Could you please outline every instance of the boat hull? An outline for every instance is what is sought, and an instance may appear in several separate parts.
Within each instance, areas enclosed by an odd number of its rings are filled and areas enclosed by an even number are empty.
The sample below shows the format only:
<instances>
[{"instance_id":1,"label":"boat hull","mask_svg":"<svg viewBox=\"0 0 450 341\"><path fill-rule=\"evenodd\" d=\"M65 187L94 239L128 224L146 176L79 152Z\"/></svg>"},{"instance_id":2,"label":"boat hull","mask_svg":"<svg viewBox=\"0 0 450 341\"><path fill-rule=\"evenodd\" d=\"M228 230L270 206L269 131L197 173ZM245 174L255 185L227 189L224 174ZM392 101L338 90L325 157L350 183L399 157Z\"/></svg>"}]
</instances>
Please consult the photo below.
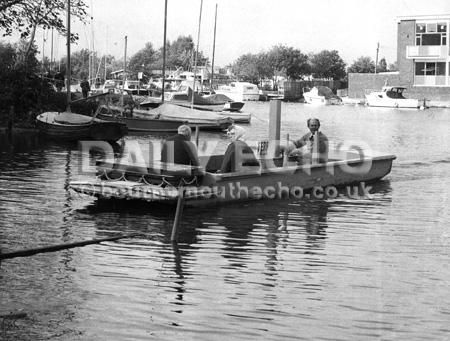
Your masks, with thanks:
<instances>
[{"instance_id":1,"label":"boat hull","mask_svg":"<svg viewBox=\"0 0 450 341\"><path fill-rule=\"evenodd\" d=\"M366 98L366 105L375 107L379 107L402 108L411 108L416 109L420 107L420 102L416 99L395 99L387 98L382 95L378 96L377 94L370 94L365 96Z\"/></svg>"},{"instance_id":2,"label":"boat hull","mask_svg":"<svg viewBox=\"0 0 450 341\"><path fill-rule=\"evenodd\" d=\"M373 157L340 161L332 161L325 164L309 165L299 165L295 164L278 166L276 160L262 160L260 169L240 172L220 174L208 172L208 165L206 165L207 174L199 176L193 182L192 175L186 183L197 183L197 186L187 185L183 188L186 205L199 206L232 202L265 199L279 199L293 196L297 198L302 194L320 187L323 194L329 186L339 187L363 182L370 183L378 180L389 174L395 156L391 155ZM159 177L153 184L148 181L135 181L147 172L143 168L143 172L135 174L134 181L101 180L74 182L70 183L70 188L77 192L95 196L101 199L116 199L137 200L170 204L175 204L180 194L180 189L175 186L160 187L156 184L161 181L168 183L164 178L164 173L159 173ZM132 172L127 172L127 167L118 170L121 179L129 177ZM103 170L106 174L107 170Z\"/></svg>"},{"instance_id":3,"label":"boat hull","mask_svg":"<svg viewBox=\"0 0 450 341\"><path fill-rule=\"evenodd\" d=\"M98 117L103 120L114 122L119 122L125 124L128 128L128 132L176 132L179 126L186 123L186 121L176 120L148 119L132 117L115 116L104 114L99 114Z\"/></svg>"},{"instance_id":4,"label":"boat hull","mask_svg":"<svg viewBox=\"0 0 450 341\"><path fill-rule=\"evenodd\" d=\"M198 126L201 130L218 131L226 130L231 124L229 120L225 120L218 122L199 121L199 120L194 121L175 119L152 118L152 114L146 115L149 117L125 117L121 115L113 115L101 113L97 116L103 120L113 122L119 122L125 124L128 128L128 132L176 132L179 126L185 124L189 125L193 130ZM137 109L134 115L139 111Z\"/></svg>"},{"instance_id":5,"label":"boat hull","mask_svg":"<svg viewBox=\"0 0 450 341\"><path fill-rule=\"evenodd\" d=\"M126 125L116 122L109 122L85 116L72 113L65 113L47 112L37 116L36 121L36 125L40 133L55 140L73 141L80 140L117 141L129 132ZM58 117L64 115L72 115L75 119L79 118L82 123L69 122L65 123L59 123L65 121L55 121Z\"/></svg>"},{"instance_id":6,"label":"boat hull","mask_svg":"<svg viewBox=\"0 0 450 341\"><path fill-rule=\"evenodd\" d=\"M316 105L337 105L341 104L341 100L337 98L326 98L323 96L311 96L306 93L303 94L306 103Z\"/></svg>"}]
</instances>

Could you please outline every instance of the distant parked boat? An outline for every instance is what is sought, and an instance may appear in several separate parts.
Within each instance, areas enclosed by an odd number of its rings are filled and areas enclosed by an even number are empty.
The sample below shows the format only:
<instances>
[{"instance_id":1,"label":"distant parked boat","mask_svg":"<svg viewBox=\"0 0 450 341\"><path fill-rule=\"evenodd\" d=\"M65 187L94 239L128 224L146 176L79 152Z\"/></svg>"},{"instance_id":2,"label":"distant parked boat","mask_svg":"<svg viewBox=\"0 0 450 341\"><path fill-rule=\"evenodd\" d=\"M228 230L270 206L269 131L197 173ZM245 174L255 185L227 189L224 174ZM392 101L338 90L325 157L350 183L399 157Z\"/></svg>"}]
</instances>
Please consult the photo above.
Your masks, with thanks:
<instances>
[{"instance_id":1,"label":"distant parked boat","mask_svg":"<svg viewBox=\"0 0 450 341\"><path fill-rule=\"evenodd\" d=\"M194 128L197 126L203 130L226 130L234 121L229 117L225 117L217 113L197 110L183 107L168 103L163 103L156 108L148 109L139 109L135 108L131 111L117 105L101 105L98 117L104 120L123 123L127 125L130 132L174 132L182 124L187 124Z\"/></svg>"},{"instance_id":2,"label":"distant parked boat","mask_svg":"<svg viewBox=\"0 0 450 341\"><path fill-rule=\"evenodd\" d=\"M255 101L259 100L260 96L259 88L254 84L246 82L233 82L229 85L225 85L219 86L217 90L216 89L216 94L222 94L227 96L235 101Z\"/></svg>"},{"instance_id":3,"label":"distant parked boat","mask_svg":"<svg viewBox=\"0 0 450 341\"><path fill-rule=\"evenodd\" d=\"M373 91L370 93L365 95L366 99L366 103L368 106L381 107L404 108L420 108L420 104L418 99L408 99L403 96L403 92L407 88L399 86L383 86L382 91Z\"/></svg>"},{"instance_id":4,"label":"distant parked boat","mask_svg":"<svg viewBox=\"0 0 450 341\"><path fill-rule=\"evenodd\" d=\"M302 93L306 103L310 104L321 105L333 105L342 103L342 99L338 96L334 94L331 89L325 86L315 86L309 91Z\"/></svg>"},{"instance_id":5,"label":"distant parked boat","mask_svg":"<svg viewBox=\"0 0 450 341\"><path fill-rule=\"evenodd\" d=\"M87 116L73 113L63 112L45 112L37 116L36 121L37 127L41 133L53 139L66 141L89 140L117 141L127 133L127 129L126 125L118 122L110 122Z\"/></svg>"},{"instance_id":6,"label":"distant parked boat","mask_svg":"<svg viewBox=\"0 0 450 341\"><path fill-rule=\"evenodd\" d=\"M241 110L244 105L243 102L236 101L224 95L209 95L203 96L195 92L193 92L191 87L185 85L181 85L177 91L165 92L165 102L169 102L178 105L188 107L192 107L192 97L194 95L193 108L198 110L221 111L225 110L232 111L237 111Z\"/></svg>"}]
</instances>

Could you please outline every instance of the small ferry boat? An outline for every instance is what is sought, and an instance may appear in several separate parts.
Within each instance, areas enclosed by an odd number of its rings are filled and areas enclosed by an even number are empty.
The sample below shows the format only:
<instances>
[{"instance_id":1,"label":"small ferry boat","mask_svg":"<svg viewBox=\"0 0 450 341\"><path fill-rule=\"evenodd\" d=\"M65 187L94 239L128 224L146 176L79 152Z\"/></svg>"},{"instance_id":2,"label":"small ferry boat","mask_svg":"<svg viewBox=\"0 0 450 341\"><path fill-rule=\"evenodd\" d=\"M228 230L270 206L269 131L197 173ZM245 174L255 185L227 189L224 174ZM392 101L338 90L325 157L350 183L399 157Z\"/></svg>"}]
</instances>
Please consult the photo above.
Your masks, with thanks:
<instances>
[{"instance_id":1,"label":"small ferry boat","mask_svg":"<svg viewBox=\"0 0 450 341\"><path fill-rule=\"evenodd\" d=\"M376 107L381 107L404 108L420 108L420 103L418 99L409 99L404 97L403 93L406 88L401 86L383 86L381 91L373 91L365 95L366 101L366 105Z\"/></svg>"},{"instance_id":2,"label":"small ferry boat","mask_svg":"<svg viewBox=\"0 0 450 341\"><path fill-rule=\"evenodd\" d=\"M336 151L327 163L301 165L291 161L284 163L282 158L269 158L265 156L259 159L260 166L249 166L236 172L224 173L219 172L224 155L213 155L200 158L202 166L197 167L159 162L153 162L147 165L133 165L120 162L111 163L105 162L97 164L97 178L86 181L72 181L69 186L74 191L104 199L114 199L135 200L168 204L176 204L178 199L182 195L187 206L198 206L230 202L263 199L279 199L293 196L297 197L304 192L321 186L326 192L330 185L336 187L364 182L369 183L379 180L389 173L395 156L391 155L373 154L362 157L356 153Z\"/></svg>"}]
</instances>

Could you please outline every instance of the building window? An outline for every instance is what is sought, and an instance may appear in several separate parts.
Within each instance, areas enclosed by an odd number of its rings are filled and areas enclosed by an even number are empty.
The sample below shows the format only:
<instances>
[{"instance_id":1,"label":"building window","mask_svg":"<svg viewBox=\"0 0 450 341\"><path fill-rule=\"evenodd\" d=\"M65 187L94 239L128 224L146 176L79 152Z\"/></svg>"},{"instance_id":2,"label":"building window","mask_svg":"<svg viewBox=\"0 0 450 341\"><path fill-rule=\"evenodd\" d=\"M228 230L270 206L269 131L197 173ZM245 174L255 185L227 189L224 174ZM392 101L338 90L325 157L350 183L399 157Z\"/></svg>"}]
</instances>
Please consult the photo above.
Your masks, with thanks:
<instances>
[{"instance_id":1,"label":"building window","mask_svg":"<svg viewBox=\"0 0 450 341\"><path fill-rule=\"evenodd\" d=\"M416 45L419 46L430 46L430 45L434 46L438 45L439 46L446 45L446 41L447 25L446 23L416 23Z\"/></svg>"},{"instance_id":2,"label":"building window","mask_svg":"<svg viewBox=\"0 0 450 341\"><path fill-rule=\"evenodd\" d=\"M447 63L443 62L414 62L414 85L427 85L431 86L436 85L446 85L446 71Z\"/></svg>"}]
</instances>

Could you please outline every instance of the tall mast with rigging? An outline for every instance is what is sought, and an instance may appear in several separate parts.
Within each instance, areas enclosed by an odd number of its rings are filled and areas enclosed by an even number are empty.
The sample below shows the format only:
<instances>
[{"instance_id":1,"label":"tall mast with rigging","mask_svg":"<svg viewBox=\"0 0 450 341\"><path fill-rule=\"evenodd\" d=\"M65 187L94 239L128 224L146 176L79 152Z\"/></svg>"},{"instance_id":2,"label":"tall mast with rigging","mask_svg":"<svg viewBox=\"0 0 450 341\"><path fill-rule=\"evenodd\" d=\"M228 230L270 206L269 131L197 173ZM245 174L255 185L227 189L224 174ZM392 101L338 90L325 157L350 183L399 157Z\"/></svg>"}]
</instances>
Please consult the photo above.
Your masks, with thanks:
<instances>
[{"instance_id":1,"label":"tall mast with rigging","mask_svg":"<svg viewBox=\"0 0 450 341\"><path fill-rule=\"evenodd\" d=\"M215 52L216 31L217 15L217 4L216 2L215 11L215 15L214 30L213 47L212 60L211 73L210 90L212 93L213 89L214 71Z\"/></svg>"},{"instance_id":2,"label":"tall mast with rigging","mask_svg":"<svg viewBox=\"0 0 450 341\"><path fill-rule=\"evenodd\" d=\"M197 68L198 50L199 46L200 34L201 21L202 11L203 0L201 0L199 17L198 32L197 40L197 44L195 53L194 68L193 86L192 93L191 104L191 108L193 108L194 104L194 98L196 78Z\"/></svg>"},{"instance_id":3,"label":"tall mast with rigging","mask_svg":"<svg viewBox=\"0 0 450 341\"><path fill-rule=\"evenodd\" d=\"M71 12L70 4L70 0L67 0L67 24L66 22L67 30L67 51L66 72L66 81L67 103L66 111L71 113L71 92L70 88L71 78L71 60L70 55L71 51L70 47L71 41L70 20L70 10Z\"/></svg>"},{"instance_id":4,"label":"tall mast with rigging","mask_svg":"<svg viewBox=\"0 0 450 341\"><path fill-rule=\"evenodd\" d=\"M168 0L165 0L165 4L164 21L164 25L163 44L163 56L162 75L162 87L161 102L164 103L165 80L165 75L166 55L166 41L167 21L167 4Z\"/></svg>"}]
</instances>

